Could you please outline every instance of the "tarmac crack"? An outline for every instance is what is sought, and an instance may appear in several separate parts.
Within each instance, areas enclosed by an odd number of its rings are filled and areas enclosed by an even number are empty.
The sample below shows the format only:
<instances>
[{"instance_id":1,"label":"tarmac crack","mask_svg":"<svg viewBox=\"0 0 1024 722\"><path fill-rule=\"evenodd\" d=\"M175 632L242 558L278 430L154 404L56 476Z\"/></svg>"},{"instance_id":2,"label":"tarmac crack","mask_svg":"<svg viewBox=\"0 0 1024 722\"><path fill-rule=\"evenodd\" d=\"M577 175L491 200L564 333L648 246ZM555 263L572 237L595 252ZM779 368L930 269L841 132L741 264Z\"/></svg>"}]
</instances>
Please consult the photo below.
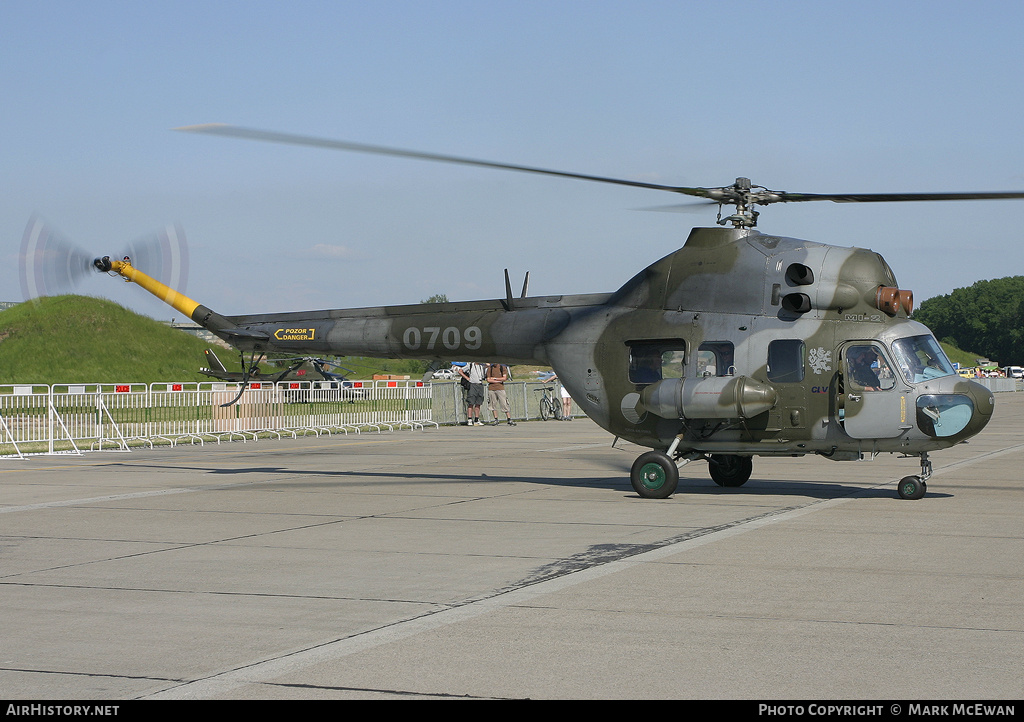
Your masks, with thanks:
<instances>
[{"instance_id":1,"label":"tarmac crack","mask_svg":"<svg viewBox=\"0 0 1024 722\"><path fill-rule=\"evenodd\" d=\"M391 695L403 697L423 698L464 699L508 700L521 698L487 696L438 692L419 692L415 691L364 687L328 685L320 685L304 683L291 683L265 682L260 684L272 687L332 691L360 693L371 693L383 695Z\"/></svg>"},{"instance_id":2,"label":"tarmac crack","mask_svg":"<svg viewBox=\"0 0 1024 722\"><path fill-rule=\"evenodd\" d=\"M139 680L166 683L180 683L186 681L179 678L162 677L149 675L135 675L99 672L90 672L12 667L6 667L0 666L0 671L33 674L64 676L92 678L99 678L133 680Z\"/></svg>"}]
</instances>

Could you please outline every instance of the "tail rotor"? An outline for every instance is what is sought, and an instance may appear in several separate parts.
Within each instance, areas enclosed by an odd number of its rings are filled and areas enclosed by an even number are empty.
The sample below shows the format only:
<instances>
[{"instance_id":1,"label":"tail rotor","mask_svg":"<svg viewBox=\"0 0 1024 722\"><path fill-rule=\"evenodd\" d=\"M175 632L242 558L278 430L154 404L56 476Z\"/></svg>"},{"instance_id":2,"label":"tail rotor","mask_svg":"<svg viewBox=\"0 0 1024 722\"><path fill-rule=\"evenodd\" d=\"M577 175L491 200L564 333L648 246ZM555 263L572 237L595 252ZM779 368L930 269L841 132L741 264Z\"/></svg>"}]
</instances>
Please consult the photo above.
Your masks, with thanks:
<instances>
[{"instance_id":1,"label":"tail rotor","mask_svg":"<svg viewBox=\"0 0 1024 722\"><path fill-rule=\"evenodd\" d=\"M69 240L38 215L34 215L27 224L21 245L20 262L21 289L25 300L77 292L96 271L93 264L96 253L90 253ZM183 292L186 288L189 262L187 242L180 224L171 224L161 231L137 239L127 244L121 256L130 258L133 265L168 286Z\"/></svg>"}]
</instances>

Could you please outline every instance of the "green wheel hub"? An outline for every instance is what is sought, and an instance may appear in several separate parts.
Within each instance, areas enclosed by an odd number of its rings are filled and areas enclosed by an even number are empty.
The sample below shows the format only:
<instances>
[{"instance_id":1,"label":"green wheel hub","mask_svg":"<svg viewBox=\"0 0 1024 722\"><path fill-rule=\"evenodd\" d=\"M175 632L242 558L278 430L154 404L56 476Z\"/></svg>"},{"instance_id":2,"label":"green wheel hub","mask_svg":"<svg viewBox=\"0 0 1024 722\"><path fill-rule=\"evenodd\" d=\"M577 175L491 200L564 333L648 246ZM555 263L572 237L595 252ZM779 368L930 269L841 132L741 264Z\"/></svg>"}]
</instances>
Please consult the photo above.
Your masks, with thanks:
<instances>
[{"instance_id":1,"label":"green wheel hub","mask_svg":"<svg viewBox=\"0 0 1024 722\"><path fill-rule=\"evenodd\" d=\"M653 490L659 489L665 484L667 477L664 467L660 464L653 462L642 465L640 472L640 478L641 482L645 488Z\"/></svg>"},{"instance_id":2,"label":"green wheel hub","mask_svg":"<svg viewBox=\"0 0 1024 722\"><path fill-rule=\"evenodd\" d=\"M675 491L678 484L678 469L674 461L664 453L659 451L651 451L643 454L634 461L630 471L630 481L633 489L643 498L658 499L669 498Z\"/></svg>"}]
</instances>

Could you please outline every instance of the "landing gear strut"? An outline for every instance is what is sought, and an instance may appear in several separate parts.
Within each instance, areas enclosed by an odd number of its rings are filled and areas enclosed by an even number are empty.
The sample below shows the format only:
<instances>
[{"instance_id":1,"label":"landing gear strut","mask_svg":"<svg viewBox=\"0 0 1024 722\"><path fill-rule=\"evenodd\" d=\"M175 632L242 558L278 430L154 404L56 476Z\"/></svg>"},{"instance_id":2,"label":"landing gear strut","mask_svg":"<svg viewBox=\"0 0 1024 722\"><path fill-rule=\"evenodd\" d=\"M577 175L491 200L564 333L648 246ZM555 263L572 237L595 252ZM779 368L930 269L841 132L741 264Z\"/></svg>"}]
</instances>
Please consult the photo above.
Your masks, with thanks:
<instances>
[{"instance_id":1,"label":"landing gear strut","mask_svg":"<svg viewBox=\"0 0 1024 722\"><path fill-rule=\"evenodd\" d=\"M921 460L921 474L918 476L908 476L901 479L897 486L897 490L900 497L904 499L916 500L921 498L925 495L927 488L926 481L932 474L932 465L929 459L927 451L920 454Z\"/></svg>"}]
</instances>

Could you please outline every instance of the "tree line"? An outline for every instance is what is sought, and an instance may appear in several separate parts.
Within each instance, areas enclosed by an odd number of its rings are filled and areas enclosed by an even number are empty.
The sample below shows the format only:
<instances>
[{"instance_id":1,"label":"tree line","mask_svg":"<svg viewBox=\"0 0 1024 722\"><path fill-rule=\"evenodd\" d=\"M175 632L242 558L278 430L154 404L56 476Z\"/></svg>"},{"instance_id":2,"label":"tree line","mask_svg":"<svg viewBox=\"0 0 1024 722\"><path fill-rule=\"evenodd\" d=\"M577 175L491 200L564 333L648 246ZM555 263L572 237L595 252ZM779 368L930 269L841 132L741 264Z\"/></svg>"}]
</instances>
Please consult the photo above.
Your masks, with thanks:
<instances>
[{"instance_id":1,"label":"tree line","mask_svg":"<svg viewBox=\"0 0 1024 722\"><path fill-rule=\"evenodd\" d=\"M957 289L949 294L928 299L912 314L912 318L928 326L939 340L965 350L973 351L1001 365L1024 365L1024 276L1013 276L992 280L978 281L969 287Z\"/></svg>"}]
</instances>

